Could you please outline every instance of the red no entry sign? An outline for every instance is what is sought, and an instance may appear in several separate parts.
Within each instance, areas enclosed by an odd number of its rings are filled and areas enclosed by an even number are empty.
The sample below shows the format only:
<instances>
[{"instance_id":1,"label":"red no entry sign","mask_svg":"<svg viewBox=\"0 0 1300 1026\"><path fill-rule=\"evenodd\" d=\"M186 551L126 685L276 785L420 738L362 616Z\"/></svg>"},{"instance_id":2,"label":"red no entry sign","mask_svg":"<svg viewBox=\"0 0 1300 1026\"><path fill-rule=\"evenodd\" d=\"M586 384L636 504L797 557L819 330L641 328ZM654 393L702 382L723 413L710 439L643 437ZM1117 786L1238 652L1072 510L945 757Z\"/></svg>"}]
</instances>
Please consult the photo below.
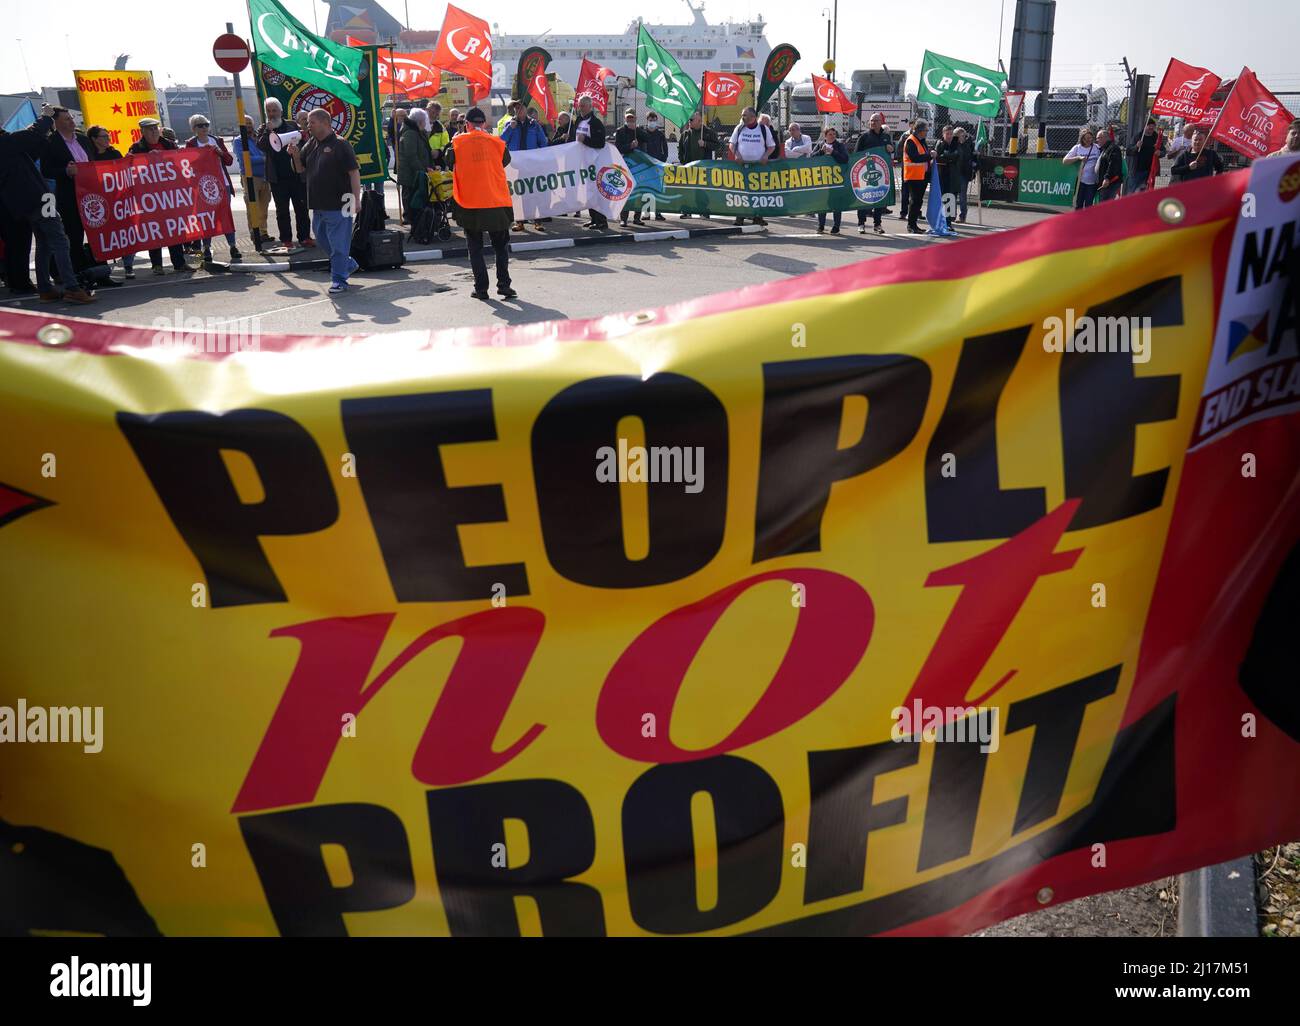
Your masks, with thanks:
<instances>
[{"instance_id":1,"label":"red no entry sign","mask_svg":"<svg viewBox=\"0 0 1300 1026\"><path fill-rule=\"evenodd\" d=\"M241 72L249 65L250 55L248 46L243 39L234 34L227 33L217 37L213 47L213 55L217 64L222 70L233 73Z\"/></svg>"}]
</instances>

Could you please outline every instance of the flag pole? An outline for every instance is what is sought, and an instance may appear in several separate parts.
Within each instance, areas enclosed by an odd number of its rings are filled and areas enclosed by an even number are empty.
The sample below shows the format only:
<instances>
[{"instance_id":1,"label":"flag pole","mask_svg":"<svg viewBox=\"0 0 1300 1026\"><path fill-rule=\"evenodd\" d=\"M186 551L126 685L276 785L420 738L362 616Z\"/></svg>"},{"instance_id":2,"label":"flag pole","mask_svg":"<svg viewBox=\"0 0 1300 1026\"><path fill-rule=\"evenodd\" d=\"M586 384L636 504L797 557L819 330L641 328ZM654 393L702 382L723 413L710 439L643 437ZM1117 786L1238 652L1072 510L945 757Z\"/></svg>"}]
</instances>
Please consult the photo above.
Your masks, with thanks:
<instances>
[{"instance_id":1,"label":"flag pole","mask_svg":"<svg viewBox=\"0 0 1300 1026\"><path fill-rule=\"evenodd\" d=\"M253 181L251 155L249 151L250 137L246 126L241 84L238 73L233 73L233 79L241 154L241 168L243 172L243 183L245 195L246 213L257 210L257 188ZM262 247L261 226L252 225L253 218L249 216L250 235L252 239L255 252L260 252ZM226 32L233 34L233 23L227 22ZM254 82L258 81L255 67L253 71ZM251 60L257 60L254 54Z\"/></svg>"},{"instance_id":2,"label":"flag pole","mask_svg":"<svg viewBox=\"0 0 1300 1026\"><path fill-rule=\"evenodd\" d=\"M396 104L396 82L393 52L395 45L395 40L390 39L388 50L388 62L390 73L390 95L393 100L393 112L391 116L394 126L394 174L397 180L397 197L399 217L398 222L399 228L404 218L402 191L400 183L400 139L395 120ZM380 55L376 51L376 59ZM378 60L376 60L376 70L378 66ZM382 99L380 101L382 110Z\"/></svg>"}]
</instances>

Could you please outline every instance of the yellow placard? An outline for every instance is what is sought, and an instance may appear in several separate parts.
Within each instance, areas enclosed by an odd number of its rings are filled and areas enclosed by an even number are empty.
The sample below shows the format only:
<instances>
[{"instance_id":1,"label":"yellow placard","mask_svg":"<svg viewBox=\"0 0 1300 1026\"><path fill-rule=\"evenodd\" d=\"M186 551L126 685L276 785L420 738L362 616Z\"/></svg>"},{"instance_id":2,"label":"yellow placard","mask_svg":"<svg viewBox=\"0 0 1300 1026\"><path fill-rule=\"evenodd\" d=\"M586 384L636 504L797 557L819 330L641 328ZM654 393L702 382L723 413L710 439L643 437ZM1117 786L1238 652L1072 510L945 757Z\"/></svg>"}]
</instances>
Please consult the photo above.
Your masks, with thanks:
<instances>
[{"instance_id":1,"label":"yellow placard","mask_svg":"<svg viewBox=\"0 0 1300 1026\"><path fill-rule=\"evenodd\" d=\"M78 93L85 126L100 125L109 132L111 145L124 154L128 147L140 139L139 121L144 118L162 119L152 74L148 71L114 70L80 70L75 72Z\"/></svg>"}]
</instances>

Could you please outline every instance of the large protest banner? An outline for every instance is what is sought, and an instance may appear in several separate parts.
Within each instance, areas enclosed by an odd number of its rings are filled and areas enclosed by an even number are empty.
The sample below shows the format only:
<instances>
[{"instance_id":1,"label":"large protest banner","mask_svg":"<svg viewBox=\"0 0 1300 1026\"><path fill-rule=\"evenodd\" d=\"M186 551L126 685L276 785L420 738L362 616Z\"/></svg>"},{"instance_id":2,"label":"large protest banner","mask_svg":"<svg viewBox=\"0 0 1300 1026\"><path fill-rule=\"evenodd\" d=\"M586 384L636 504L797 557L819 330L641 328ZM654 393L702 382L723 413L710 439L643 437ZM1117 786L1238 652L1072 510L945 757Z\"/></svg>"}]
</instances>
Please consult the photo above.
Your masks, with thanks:
<instances>
[{"instance_id":1,"label":"large protest banner","mask_svg":"<svg viewBox=\"0 0 1300 1026\"><path fill-rule=\"evenodd\" d=\"M116 160L77 163L75 184L77 202L87 239L95 259L105 261L145 250L191 242L235 231L225 174L215 149L207 148L157 151Z\"/></svg>"},{"instance_id":2,"label":"large protest banner","mask_svg":"<svg viewBox=\"0 0 1300 1026\"><path fill-rule=\"evenodd\" d=\"M360 85L362 103L358 105L347 102L315 84L295 79L258 60L252 62L259 100L262 105L269 96L280 100L288 120L293 121L300 111L323 108L329 112L334 133L351 144L355 152L362 182L382 180L387 174L387 145L384 139L378 88L379 77L369 73L375 50L370 48L364 52Z\"/></svg>"},{"instance_id":3,"label":"large protest banner","mask_svg":"<svg viewBox=\"0 0 1300 1026\"><path fill-rule=\"evenodd\" d=\"M775 160L762 164L741 165L733 161L703 160L683 165L667 164L635 150L625 158L636 179L636 190L628 201L638 207L652 197L657 211L751 216L804 214L890 206L895 194L890 155L883 147L852 154L848 164L840 164L828 156Z\"/></svg>"},{"instance_id":4,"label":"large protest banner","mask_svg":"<svg viewBox=\"0 0 1300 1026\"><path fill-rule=\"evenodd\" d=\"M129 146L140 139L139 120L147 117L161 119L154 82L150 71L109 70L74 71L84 126L100 125L109 132L111 145L124 153Z\"/></svg>"},{"instance_id":5,"label":"large protest banner","mask_svg":"<svg viewBox=\"0 0 1300 1026\"><path fill-rule=\"evenodd\" d=\"M1269 270L1296 221L1298 162L1262 161L1248 186L1274 198L1239 223L1247 171L1131 197L1012 232L917 250L639 313L576 321L363 336L261 336L260 348L228 354L167 323L149 329L5 310L0 319L0 619L0 740L49 741L51 708L84 712L85 743L0 743L6 835L23 843L21 904L0 909L11 929L180 934L962 934L1004 917L1222 861L1300 835L1300 729L1290 595L1300 574L1300 417L1295 280ZM1257 311L1249 345L1215 319L1220 304L1230 322ZM1185 216L1160 215L1175 191Z\"/></svg>"},{"instance_id":6,"label":"large protest banner","mask_svg":"<svg viewBox=\"0 0 1300 1026\"><path fill-rule=\"evenodd\" d=\"M634 180L624 158L611 143L598 151L578 141L542 149L514 151L506 171L516 219L527 220L594 209L610 217L618 217L633 191Z\"/></svg>"}]
</instances>

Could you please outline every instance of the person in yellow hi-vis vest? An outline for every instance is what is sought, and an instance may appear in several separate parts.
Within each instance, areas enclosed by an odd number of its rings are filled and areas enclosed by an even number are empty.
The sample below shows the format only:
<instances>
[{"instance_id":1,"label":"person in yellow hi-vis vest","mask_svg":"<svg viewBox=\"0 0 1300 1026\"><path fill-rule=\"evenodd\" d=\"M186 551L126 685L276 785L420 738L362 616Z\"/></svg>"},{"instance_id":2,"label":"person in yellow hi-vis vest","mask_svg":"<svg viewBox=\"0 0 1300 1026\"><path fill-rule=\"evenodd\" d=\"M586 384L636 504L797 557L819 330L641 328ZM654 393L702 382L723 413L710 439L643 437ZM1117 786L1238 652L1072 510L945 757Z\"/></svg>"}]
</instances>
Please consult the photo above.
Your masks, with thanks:
<instances>
[{"instance_id":1,"label":"person in yellow hi-vis vest","mask_svg":"<svg viewBox=\"0 0 1300 1026\"><path fill-rule=\"evenodd\" d=\"M488 233L495 251L497 292L506 299L516 298L509 272L509 230L514 217L511 196L504 169L510 162L510 153L502 139L485 131L486 115L476 106L467 113L467 130L453 137L447 153L453 172L453 194L458 220L465 231L474 279L473 298L488 301L488 277L483 251L483 234Z\"/></svg>"},{"instance_id":2,"label":"person in yellow hi-vis vest","mask_svg":"<svg viewBox=\"0 0 1300 1026\"><path fill-rule=\"evenodd\" d=\"M927 123L918 119L903 146L903 183L902 216L906 216L909 233L924 234L916 222L923 212L928 175L933 155L926 141Z\"/></svg>"}]
</instances>

